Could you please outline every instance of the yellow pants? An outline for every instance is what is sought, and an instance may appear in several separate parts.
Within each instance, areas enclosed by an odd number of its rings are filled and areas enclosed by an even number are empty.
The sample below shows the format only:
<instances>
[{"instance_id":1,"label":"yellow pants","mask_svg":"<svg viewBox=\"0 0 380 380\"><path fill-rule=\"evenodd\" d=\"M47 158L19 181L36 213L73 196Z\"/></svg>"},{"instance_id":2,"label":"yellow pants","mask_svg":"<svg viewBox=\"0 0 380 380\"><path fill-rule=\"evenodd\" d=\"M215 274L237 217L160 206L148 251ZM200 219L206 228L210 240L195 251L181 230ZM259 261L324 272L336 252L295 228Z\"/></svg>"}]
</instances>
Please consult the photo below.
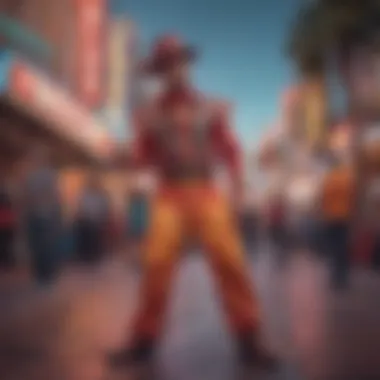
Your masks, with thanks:
<instances>
[{"instance_id":1,"label":"yellow pants","mask_svg":"<svg viewBox=\"0 0 380 380\"><path fill-rule=\"evenodd\" d=\"M208 186L184 186L162 190L155 198L151 208L150 221L146 241L143 248L144 270L140 298L140 305L136 318L134 329L135 338L156 339L162 332L164 315L171 285L173 270L178 261L182 246L188 236L199 239L202 244L216 280L227 316L234 333L238 334L253 332L259 327L259 314L257 300L252 290L248 272L248 267L244 259L244 254L236 223L228 203L217 190Z\"/></svg>"}]
</instances>

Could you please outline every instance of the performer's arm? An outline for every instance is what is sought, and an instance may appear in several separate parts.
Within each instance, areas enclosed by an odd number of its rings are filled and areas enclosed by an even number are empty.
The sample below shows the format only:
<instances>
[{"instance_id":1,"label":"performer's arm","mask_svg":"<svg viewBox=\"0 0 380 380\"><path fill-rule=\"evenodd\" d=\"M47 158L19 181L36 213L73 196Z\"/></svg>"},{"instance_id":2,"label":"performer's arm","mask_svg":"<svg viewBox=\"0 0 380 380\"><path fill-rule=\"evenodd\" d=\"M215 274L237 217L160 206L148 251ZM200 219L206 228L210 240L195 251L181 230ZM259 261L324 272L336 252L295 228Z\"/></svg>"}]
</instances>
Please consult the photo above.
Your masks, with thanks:
<instances>
[{"instance_id":1,"label":"performer's arm","mask_svg":"<svg viewBox=\"0 0 380 380\"><path fill-rule=\"evenodd\" d=\"M133 121L134 125L134 134L135 134L132 145L131 156L131 165L137 169L144 168L148 166L154 165L155 161L157 157L157 149L154 137L149 129L143 122L141 114L136 114Z\"/></svg>"},{"instance_id":2,"label":"performer's arm","mask_svg":"<svg viewBox=\"0 0 380 380\"><path fill-rule=\"evenodd\" d=\"M220 115L215 120L213 131L214 131L214 141L221 158L222 158L228 170L232 185L233 185L234 196L240 198L243 194L244 185L243 184L243 171L242 164L241 149L237 139L226 116Z\"/></svg>"}]
</instances>

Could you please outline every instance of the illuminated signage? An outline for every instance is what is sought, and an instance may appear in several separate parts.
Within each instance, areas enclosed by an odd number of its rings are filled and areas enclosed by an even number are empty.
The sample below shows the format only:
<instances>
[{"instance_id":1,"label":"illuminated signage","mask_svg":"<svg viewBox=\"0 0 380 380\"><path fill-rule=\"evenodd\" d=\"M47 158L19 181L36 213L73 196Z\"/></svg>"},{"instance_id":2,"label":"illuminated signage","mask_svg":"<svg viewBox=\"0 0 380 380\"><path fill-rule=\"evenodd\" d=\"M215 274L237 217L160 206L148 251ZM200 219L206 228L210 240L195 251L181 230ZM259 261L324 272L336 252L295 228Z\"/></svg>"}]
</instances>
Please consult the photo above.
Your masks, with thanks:
<instances>
[{"instance_id":1,"label":"illuminated signage","mask_svg":"<svg viewBox=\"0 0 380 380\"><path fill-rule=\"evenodd\" d=\"M85 105L91 108L99 106L103 96L104 78L103 79L104 59L104 49L105 45L104 37L106 17L106 0L76 0L76 9L77 21L76 25L77 39L77 80L78 96Z\"/></svg>"},{"instance_id":2,"label":"illuminated signage","mask_svg":"<svg viewBox=\"0 0 380 380\"><path fill-rule=\"evenodd\" d=\"M84 107L82 107L75 102L63 91L45 78L45 77L21 62L16 61L12 66L9 87L9 96L18 103L40 119L47 121L46 125L54 129L60 135L85 147L98 155L108 155L112 147L107 134L104 130Z\"/></svg>"}]
</instances>

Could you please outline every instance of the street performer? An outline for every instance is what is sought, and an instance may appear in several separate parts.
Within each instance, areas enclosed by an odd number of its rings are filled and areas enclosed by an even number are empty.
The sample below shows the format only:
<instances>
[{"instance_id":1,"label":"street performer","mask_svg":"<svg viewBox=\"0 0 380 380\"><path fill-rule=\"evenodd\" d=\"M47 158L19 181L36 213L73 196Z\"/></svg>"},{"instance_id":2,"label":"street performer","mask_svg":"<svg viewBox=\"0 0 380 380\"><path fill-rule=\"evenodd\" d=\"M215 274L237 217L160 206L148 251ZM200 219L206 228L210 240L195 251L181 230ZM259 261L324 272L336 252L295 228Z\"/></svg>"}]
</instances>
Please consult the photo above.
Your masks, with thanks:
<instances>
[{"instance_id":1,"label":"street performer","mask_svg":"<svg viewBox=\"0 0 380 380\"><path fill-rule=\"evenodd\" d=\"M112 364L119 365L141 362L151 359L163 330L164 317L174 270L178 261L181 247L188 237L199 239L204 248L218 286L228 321L236 340L239 357L245 365L251 365L270 370L277 362L260 343L261 320L257 296L252 288L234 213L237 203L241 200L243 188L242 170L238 146L233 136L225 107L217 105L194 89L189 80L189 63L195 59L195 49L185 46L175 36L164 36L155 43L152 55L142 65L145 73L158 76L164 85L163 92L136 114L136 127L137 135L134 157L139 167L155 167L159 180L158 190L150 210L150 218L143 256L144 270L142 279L139 309L133 327L132 346L112 356ZM224 163L230 171L236 205L225 199L213 182L213 171L220 162Z\"/></svg>"}]
</instances>

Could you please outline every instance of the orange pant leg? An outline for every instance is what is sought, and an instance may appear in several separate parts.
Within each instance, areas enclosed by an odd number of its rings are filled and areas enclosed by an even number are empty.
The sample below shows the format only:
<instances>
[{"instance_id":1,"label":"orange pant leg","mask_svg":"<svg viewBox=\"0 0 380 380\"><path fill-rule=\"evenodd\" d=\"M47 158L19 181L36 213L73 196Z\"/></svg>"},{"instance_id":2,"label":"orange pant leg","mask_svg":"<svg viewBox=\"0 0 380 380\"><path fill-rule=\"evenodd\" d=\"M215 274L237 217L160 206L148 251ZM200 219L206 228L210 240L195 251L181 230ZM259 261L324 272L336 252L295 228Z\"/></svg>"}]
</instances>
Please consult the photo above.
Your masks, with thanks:
<instances>
[{"instance_id":1,"label":"orange pant leg","mask_svg":"<svg viewBox=\"0 0 380 380\"><path fill-rule=\"evenodd\" d=\"M227 316L233 330L237 334L243 333L247 331L254 331L259 328L259 313L258 302L250 280L247 263L245 261L244 252L242 242L237 229L237 222L234 218L228 203L221 194L217 193L212 196L208 196L200 197L198 204L197 220L199 237L206 251L206 255L210 263L217 282Z\"/></svg>"},{"instance_id":2,"label":"orange pant leg","mask_svg":"<svg viewBox=\"0 0 380 380\"><path fill-rule=\"evenodd\" d=\"M139 299L140 303L136 318L134 329L135 338L141 338L154 339L160 335L163 325L167 302L169 295L172 276L174 267L177 263L179 252L183 238L183 223L182 212L176 200L169 197L162 197L158 196L153 202L151 207L150 220L145 243L143 249L143 271L140 295Z\"/></svg>"}]
</instances>

